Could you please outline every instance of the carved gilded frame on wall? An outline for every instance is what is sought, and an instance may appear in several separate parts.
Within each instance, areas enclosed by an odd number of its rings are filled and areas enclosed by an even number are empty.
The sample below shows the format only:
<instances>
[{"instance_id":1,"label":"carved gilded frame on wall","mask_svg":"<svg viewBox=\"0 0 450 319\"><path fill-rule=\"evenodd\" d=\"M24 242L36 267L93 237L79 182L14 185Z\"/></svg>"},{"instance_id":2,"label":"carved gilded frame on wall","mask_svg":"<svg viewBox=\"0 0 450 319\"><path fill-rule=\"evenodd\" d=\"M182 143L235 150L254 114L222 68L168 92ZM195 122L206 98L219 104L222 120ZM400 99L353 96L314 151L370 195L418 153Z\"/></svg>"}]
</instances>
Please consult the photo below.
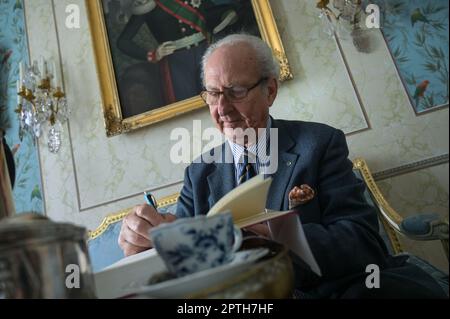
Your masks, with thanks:
<instances>
[{"instance_id":1,"label":"carved gilded frame on wall","mask_svg":"<svg viewBox=\"0 0 450 319\"><path fill-rule=\"evenodd\" d=\"M109 43L101 0L86 0L86 4L90 25L102 98L102 103L106 132L108 137L114 136L123 133L165 120L173 117L206 106L199 96L187 99L130 117L126 118L122 118L122 112L115 72ZM280 81L287 80L293 77L289 65L278 31L269 2L269 0L251 0L253 9L261 36L271 47L281 66L281 72Z\"/></svg>"}]
</instances>

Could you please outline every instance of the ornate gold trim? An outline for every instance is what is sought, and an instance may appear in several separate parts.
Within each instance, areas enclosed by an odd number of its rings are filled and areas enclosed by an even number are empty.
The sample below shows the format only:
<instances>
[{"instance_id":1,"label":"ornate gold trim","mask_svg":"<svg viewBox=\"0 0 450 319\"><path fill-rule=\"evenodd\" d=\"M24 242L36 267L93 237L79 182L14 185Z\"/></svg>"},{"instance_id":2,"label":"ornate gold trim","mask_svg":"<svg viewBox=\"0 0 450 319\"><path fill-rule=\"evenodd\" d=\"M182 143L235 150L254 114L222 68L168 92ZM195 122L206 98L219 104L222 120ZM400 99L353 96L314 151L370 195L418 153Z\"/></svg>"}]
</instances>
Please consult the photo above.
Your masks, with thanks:
<instances>
[{"instance_id":1,"label":"ornate gold trim","mask_svg":"<svg viewBox=\"0 0 450 319\"><path fill-rule=\"evenodd\" d=\"M100 225L94 230L88 232L88 241L96 238L106 231L106 230L110 225L120 221L121 220L128 214L131 208L127 208L111 215L106 216L102 221Z\"/></svg>"},{"instance_id":2,"label":"ornate gold trim","mask_svg":"<svg viewBox=\"0 0 450 319\"><path fill-rule=\"evenodd\" d=\"M392 247L393 253L396 254L403 252L403 249L397 234L386 220L384 217L380 219L382 220L381 221L389 239L391 243Z\"/></svg>"},{"instance_id":3,"label":"ornate gold trim","mask_svg":"<svg viewBox=\"0 0 450 319\"><path fill-rule=\"evenodd\" d=\"M273 12L269 3L268 0L252 0L255 15L261 34L262 38L269 44L272 49L275 56L278 60L280 64L280 81L288 80L293 78L293 75L291 71L285 51L279 33L273 14Z\"/></svg>"},{"instance_id":4,"label":"ornate gold trim","mask_svg":"<svg viewBox=\"0 0 450 319\"><path fill-rule=\"evenodd\" d=\"M367 164L364 159L360 158L356 158L353 162L353 168L359 170L367 186L375 199L375 203L379 209L382 215L381 221L391 242L393 250L395 254L399 253L403 251L399 240L396 232L401 233L400 225L403 219L389 204L385 199L375 182Z\"/></svg>"},{"instance_id":5,"label":"ornate gold trim","mask_svg":"<svg viewBox=\"0 0 450 319\"><path fill-rule=\"evenodd\" d=\"M198 96L178 102L177 102L161 108L147 112L128 118L122 120L122 123L130 129L128 131L144 127L148 125L157 123L173 117L179 115L201 108L206 106L202 99Z\"/></svg>"},{"instance_id":6,"label":"ornate gold trim","mask_svg":"<svg viewBox=\"0 0 450 319\"><path fill-rule=\"evenodd\" d=\"M85 2L88 15L100 87L102 99L102 105L105 122L106 136L111 137L117 135L168 119L206 106L199 96L188 99L175 103L128 118L123 119L115 73L102 8L101 0L86 0ZM269 2L269 0L252 0L253 9L263 39L270 45L281 65L281 71L280 80L287 80L293 78L289 65L273 15Z\"/></svg>"},{"instance_id":7,"label":"ornate gold trim","mask_svg":"<svg viewBox=\"0 0 450 319\"><path fill-rule=\"evenodd\" d=\"M279 61L280 67L280 81L288 80L293 79L293 75L290 68L288 60L284 52L281 52L275 49L274 50L274 54L278 61Z\"/></svg>"},{"instance_id":8,"label":"ornate gold trim","mask_svg":"<svg viewBox=\"0 0 450 319\"><path fill-rule=\"evenodd\" d=\"M158 207L164 207L168 206L177 202L178 198L180 195L180 193L177 193L164 197L157 201Z\"/></svg>"},{"instance_id":9,"label":"ornate gold trim","mask_svg":"<svg viewBox=\"0 0 450 319\"><path fill-rule=\"evenodd\" d=\"M112 224L116 223L120 221L128 214L132 207L130 207L117 212L107 216L103 219L100 225L94 230L88 232L88 241L94 239L98 237ZM158 202L158 207L164 207L176 203L178 198L180 194L176 193L162 198Z\"/></svg>"},{"instance_id":10,"label":"ornate gold trim","mask_svg":"<svg viewBox=\"0 0 450 319\"><path fill-rule=\"evenodd\" d=\"M120 134L125 131L125 130L122 124L122 120L118 117L116 115L111 104L104 107L104 117L106 132L108 137Z\"/></svg>"}]
</instances>

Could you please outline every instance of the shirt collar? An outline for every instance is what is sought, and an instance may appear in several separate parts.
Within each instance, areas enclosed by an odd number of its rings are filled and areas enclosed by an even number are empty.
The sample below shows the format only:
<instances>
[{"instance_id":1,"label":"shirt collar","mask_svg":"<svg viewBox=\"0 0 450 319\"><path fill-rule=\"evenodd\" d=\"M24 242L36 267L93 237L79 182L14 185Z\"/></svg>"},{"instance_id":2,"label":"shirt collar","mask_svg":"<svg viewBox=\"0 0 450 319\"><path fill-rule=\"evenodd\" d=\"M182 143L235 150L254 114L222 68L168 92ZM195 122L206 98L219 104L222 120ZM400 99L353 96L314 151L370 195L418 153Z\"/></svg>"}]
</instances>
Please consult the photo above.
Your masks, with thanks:
<instances>
[{"instance_id":1,"label":"shirt collar","mask_svg":"<svg viewBox=\"0 0 450 319\"><path fill-rule=\"evenodd\" d=\"M269 163L270 158L270 154L267 154L267 148L270 138L269 130L270 130L272 124L272 120L269 115L266 125L266 129L262 131L261 137L260 135L256 144L251 144L248 148L249 163L256 163L256 157L260 164L264 164ZM239 163L242 163L243 161L244 146L235 143L228 139L227 140L232 151L235 165L237 167Z\"/></svg>"}]
</instances>

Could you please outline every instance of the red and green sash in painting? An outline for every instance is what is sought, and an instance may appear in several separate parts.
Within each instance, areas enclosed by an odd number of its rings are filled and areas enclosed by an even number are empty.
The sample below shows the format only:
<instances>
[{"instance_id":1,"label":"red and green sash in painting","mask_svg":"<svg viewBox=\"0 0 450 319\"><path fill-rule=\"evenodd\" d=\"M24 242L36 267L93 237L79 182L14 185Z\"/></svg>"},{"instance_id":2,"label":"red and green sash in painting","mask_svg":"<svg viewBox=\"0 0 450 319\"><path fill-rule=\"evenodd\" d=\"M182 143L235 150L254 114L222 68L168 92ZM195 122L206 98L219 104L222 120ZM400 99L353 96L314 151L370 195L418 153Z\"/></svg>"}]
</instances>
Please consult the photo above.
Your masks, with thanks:
<instances>
[{"instance_id":1,"label":"red and green sash in painting","mask_svg":"<svg viewBox=\"0 0 450 319\"><path fill-rule=\"evenodd\" d=\"M202 33L206 36L207 34L206 21L203 15L199 11L180 0L155 0L156 4L162 9L179 20L189 25L197 31Z\"/></svg>"}]
</instances>

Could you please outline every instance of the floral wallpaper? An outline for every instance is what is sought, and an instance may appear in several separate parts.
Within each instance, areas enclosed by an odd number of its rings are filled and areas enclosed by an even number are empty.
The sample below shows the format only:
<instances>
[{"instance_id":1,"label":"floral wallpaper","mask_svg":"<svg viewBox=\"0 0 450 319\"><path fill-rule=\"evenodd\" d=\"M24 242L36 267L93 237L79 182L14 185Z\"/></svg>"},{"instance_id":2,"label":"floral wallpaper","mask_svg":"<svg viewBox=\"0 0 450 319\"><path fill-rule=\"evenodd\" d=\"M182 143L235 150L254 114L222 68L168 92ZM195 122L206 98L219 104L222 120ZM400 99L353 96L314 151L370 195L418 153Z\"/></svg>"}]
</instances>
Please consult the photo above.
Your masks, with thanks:
<instances>
[{"instance_id":1,"label":"floral wallpaper","mask_svg":"<svg viewBox=\"0 0 450 319\"><path fill-rule=\"evenodd\" d=\"M25 136L21 141L19 138L18 131L19 125L15 111L17 105L16 92L16 82L19 76L19 61L28 61L28 52L25 26L23 5L22 0L0 0L0 127L6 130L6 140L14 154L16 169L16 176L13 190L16 212L22 212L33 211L43 214L43 198L41 190L41 182L37 149L33 139L29 136Z\"/></svg>"},{"instance_id":2,"label":"floral wallpaper","mask_svg":"<svg viewBox=\"0 0 450 319\"><path fill-rule=\"evenodd\" d=\"M384 14L382 21L382 30L389 48L394 58L399 73L416 113L418 113L441 106L448 105L449 97L449 49L448 45L449 39L449 0L379 0L374 2L379 4Z\"/></svg>"}]
</instances>

